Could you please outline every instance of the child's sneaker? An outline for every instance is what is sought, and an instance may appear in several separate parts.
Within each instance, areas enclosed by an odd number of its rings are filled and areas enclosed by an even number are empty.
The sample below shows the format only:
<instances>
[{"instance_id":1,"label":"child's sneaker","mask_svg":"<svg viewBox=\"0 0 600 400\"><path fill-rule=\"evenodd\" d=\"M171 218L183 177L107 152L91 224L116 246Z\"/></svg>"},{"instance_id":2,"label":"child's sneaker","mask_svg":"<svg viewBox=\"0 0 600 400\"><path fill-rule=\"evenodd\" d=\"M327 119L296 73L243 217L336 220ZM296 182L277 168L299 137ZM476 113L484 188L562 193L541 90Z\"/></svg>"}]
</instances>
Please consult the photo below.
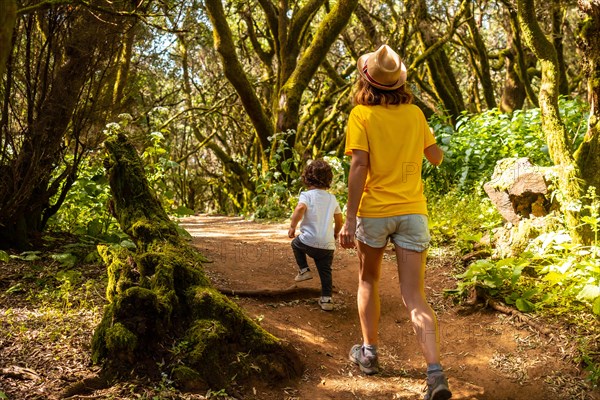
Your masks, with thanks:
<instances>
[{"instance_id":1,"label":"child's sneaker","mask_svg":"<svg viewBox=\"0 0 600 400\"><path fill-rule=\"evenodd\" d=\"M357 344L352 347L349 354L349 359L353 362L358 365L361 371L366 374L369 375L377 374L379 371L379 366L378 359L377 355L366 356L361 345Z\"/></svg>"},{"instance_id":2,"label":"child's sneaker","mask_svg":"<svg viewBox=\"0 0 600 400\"><path fill-rule=\"evenodd\" d=\"M295 282L299 282L307 280L312 279L312 275L309 269L304 271L300 271L295 278Z\"/></svg>"},{"instance_id":3,"label":"child's sneaker","mask_svg":"<svg viewBox=\"0 0 600 400\"><path fill-rule=\"evenodd\" d=\"M334 307L333 304L331 297L321 297L318 302L321 309L325 311L332 311Z\"/></svg>"},{"instance_id":4,"label":"child's sneaker","mask_svg":"<svg viewBox=\"0 0 600 400\"><path fill-rule=\"evenodd\" d=\"M435 373L427 377L427 391L424 397L424 400L447 400L451 398L452 394L448 386L448 382L443 372L438 372L440 373Z\"/></svg>"}]
</instances>

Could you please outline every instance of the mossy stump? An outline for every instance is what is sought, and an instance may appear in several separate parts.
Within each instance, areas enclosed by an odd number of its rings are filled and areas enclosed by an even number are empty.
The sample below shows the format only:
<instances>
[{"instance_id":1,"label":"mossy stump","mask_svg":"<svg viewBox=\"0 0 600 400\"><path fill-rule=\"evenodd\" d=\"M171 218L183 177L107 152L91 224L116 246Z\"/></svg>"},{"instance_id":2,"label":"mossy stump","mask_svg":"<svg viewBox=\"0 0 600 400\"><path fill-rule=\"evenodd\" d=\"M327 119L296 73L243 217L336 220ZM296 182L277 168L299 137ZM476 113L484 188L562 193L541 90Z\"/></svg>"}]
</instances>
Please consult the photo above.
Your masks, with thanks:
<instances>
[{"instance_id":1,"label":"mossy stump","mask_svg":"<svg viewBox=\"0 0 600 400\"><path fill-rule=\"evenodd\" d=\"M135 253L121 247L100 246L99 251L108 268L107 305L101 322L95 331L92 341L92 361L102 366L103 375L110 379L143 376L157 379L166 374L184 390L219 389L226 388L254 378L272 382L279 382L301 375L302 363L292 346L270 334L245 314L236 304L213 288L203 271L202 264L205 260L201 254L182 239L146 180L141 160L136 151L122 133L106 141L107 156L106 167L113 197L111 208L123 231L129 235L137 247Z\"/></svg>"}]
</instances>

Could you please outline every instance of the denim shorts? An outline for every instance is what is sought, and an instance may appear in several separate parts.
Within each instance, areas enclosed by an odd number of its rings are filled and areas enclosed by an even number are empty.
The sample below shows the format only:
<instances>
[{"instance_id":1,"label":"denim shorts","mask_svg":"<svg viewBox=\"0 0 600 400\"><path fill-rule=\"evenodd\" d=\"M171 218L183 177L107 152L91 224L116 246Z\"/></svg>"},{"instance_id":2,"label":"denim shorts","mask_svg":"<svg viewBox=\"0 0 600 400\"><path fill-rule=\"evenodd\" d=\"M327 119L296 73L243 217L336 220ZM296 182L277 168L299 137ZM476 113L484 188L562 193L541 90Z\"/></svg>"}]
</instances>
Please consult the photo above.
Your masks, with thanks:
<instances>
[{"instance_id":1,"label":"denim shorts","mask_svg":"<svg viewBox=\"0 0 600 400\"><path fill-rule=\"evenodd\" d=\"M429 247L430 237L428 226L428 219L426 215L418 214L407 214L398 216L377 218L363 217L358 217L357 221L356 238L371 247L376 248L381 248L385 247L389 238L396 245L402 248L414 251L421 252L425 250Z\"/></svg>"}]
</instances>

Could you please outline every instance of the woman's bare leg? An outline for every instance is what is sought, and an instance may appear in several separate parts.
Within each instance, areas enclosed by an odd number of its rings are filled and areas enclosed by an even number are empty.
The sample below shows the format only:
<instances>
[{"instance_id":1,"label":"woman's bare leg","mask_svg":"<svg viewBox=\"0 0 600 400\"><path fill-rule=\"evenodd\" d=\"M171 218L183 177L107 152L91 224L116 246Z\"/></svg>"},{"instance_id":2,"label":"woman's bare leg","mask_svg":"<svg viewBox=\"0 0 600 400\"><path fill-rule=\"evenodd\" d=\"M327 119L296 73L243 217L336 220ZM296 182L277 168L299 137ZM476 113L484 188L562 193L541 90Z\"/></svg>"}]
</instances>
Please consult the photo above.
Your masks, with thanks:
<instances>
[{"instance_id":1,"label":"woman's bare leg","mask_svg":"<svg viewBox=\"0 0 600 400\"><path fill-rule=\"evenodd\" d=\"M424 280L427 251L418 252L405 249L395 246L402 296L411 318L416 335L423 352L427 364L440 363L439 336L438 326L435 313L426 300L424 289Z\"/></svg>"},{"instance_id":2,"label":"woman's bare leg","mask_svg":"<svg viewBox=\"0 0 600 400\"><path fill-rule=\"evenodd\" d=\"M378 345L378 327L380 312L379 283L382 259L385 248L373 248L359 241L358 244L359 268L359 283L357 295L357 302L364 344L369 345Z\"/></svg>"}]
</instances>

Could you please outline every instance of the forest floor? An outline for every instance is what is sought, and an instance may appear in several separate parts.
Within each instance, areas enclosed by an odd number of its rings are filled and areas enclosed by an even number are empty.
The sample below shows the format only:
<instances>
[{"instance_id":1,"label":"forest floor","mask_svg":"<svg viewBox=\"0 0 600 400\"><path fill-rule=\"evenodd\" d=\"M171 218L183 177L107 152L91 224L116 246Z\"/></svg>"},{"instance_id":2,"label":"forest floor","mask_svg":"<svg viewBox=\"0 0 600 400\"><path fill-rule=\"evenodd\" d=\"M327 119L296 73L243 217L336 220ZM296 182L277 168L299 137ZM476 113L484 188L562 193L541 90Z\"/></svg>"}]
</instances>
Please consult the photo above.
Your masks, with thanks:
<instances>
[{"instance_id":1,"label":"forest floor","mask_svg":"<svg viewBox=\"0 0 600 400\"><path fill-rule=\"evenodd\" d=\"M422 399L424 384L424 362L407 313L402 303L393 252L386 252L382 268L381 294L380 351L381 374L366 377L348 359L349 348L361 340L355 297L357 282L357 260L355 251L339 249L335 253L333 269L335 307L332 312L321 311L315 297L292 295L276 297L232 295L233 299L268 331L290 342L300 353L306 365L302 378L273 385L263 384L237 388L236 399L284 400ZM460 258L449 250L433 249L430 253L426 274L426 292L440 323L442 359L455 399L504 400L564 399L599 400L600 394L586 383L584 373L571 361L574 345L560 327L552 327L552 334L543 334L513 317L502 314L480 305L462 307L442 291L456 287L455 274L461 272ZM68 285L57 263L40 264L11 261L0 266L0 400L55 399L65 387L98 371L89 361L89 343L105 302L101 286L88 285L83 298L69 298L68 286L53 292L34 290L43 286L45 277L54 275L53 280ZM180 223L193 236L192 244L213 262L205 264L206 272L217 287L235 291L264 291L288 289L293 286L296 269L285 224L252 222L239 218L212 216L196 216L182 219ZM69 399L186 399L225 398L222 393L185 394L169 388L167 378L162 384L135 380L120 383L109 389L97 390ZM105 268L99 265L81 272L80 283L90 278L102 281ZM314 279L296 285L318 290L320 286L318 275ZM64 310L49 311L56 302L64 302ZM75 301L86 304L81 307L72 307Z\"/></svg>"}]
</instances>

